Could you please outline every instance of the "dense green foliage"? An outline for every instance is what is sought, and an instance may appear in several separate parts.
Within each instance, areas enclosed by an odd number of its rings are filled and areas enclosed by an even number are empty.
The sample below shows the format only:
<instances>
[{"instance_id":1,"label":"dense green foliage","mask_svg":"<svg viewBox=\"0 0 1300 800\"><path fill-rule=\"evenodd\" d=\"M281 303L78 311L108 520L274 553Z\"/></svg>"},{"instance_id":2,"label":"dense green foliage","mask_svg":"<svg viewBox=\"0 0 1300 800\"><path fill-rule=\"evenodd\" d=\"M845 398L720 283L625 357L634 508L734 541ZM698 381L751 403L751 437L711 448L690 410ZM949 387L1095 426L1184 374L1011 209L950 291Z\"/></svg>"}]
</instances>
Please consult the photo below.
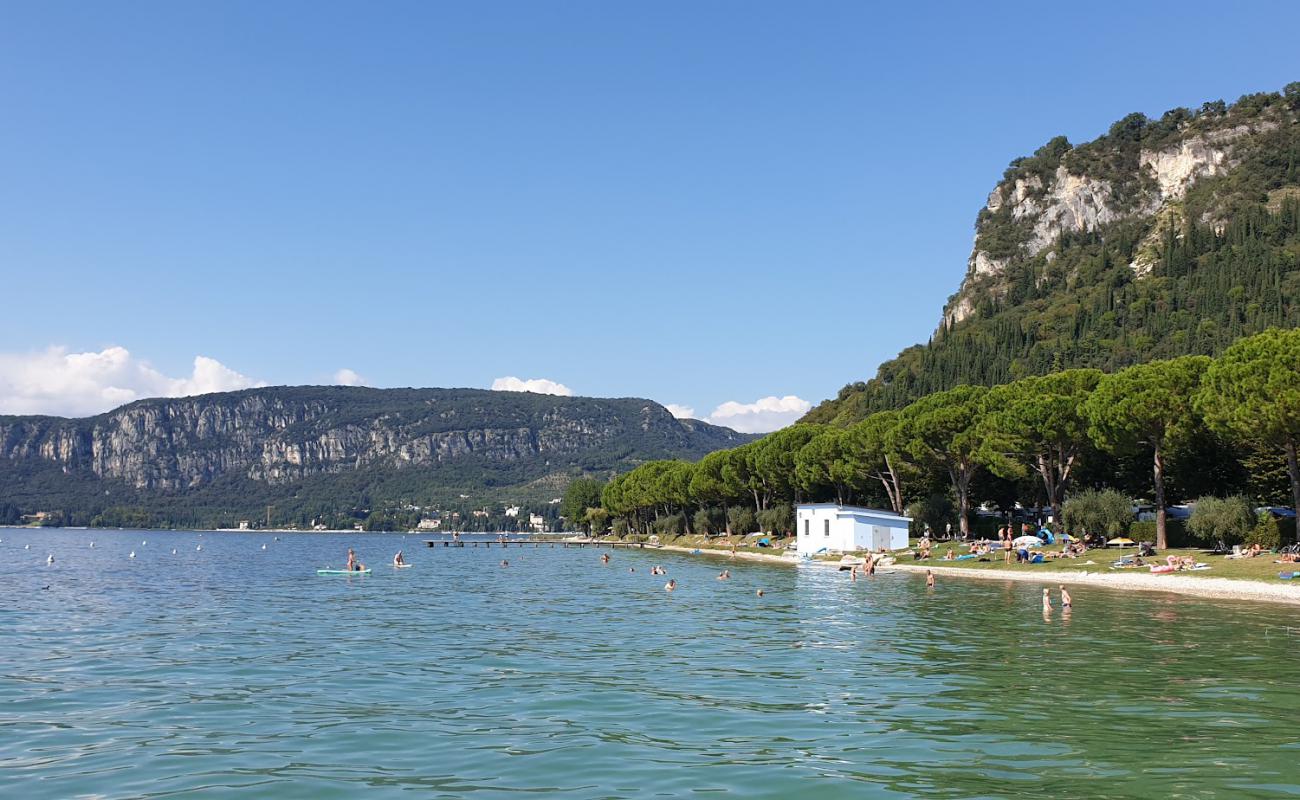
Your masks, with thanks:
<instances>
[{"instance_id":1,"label":"dense green foliage","mask_svg":"<svg viewBox=\"0 0 1300 800\"><path fill-rule=\"evenodd\" d=\"M1258 520L1251 501L1241 494L1225 497L1204 497L1197 500L1192 514L1187 524L1188 531L1200 542L1209 543L1221 541L1229 545L1242 543L1255 527Z\"/></svg>"},{"instance_id":2,"label":"dense green foliage","mask_svg":"<svg viewBox=\"0 0 1300 800\"><path fill-rule=\"evenodd\" d=\"M1220 501L1200 489L1246 494L1269 505L1286 492L1276 479L1283 453L1258 449L1258 429L1248 425L1216 435L1195 411L1215 388L1201 380L1227 364L1248 372L1267 369L1279 353L1300 345L1300 330L1268 331L1236 345L1217 362L1201 355L1149 362L1109 374L1088 370L1069 370L990 388L965 385L924 397L897 411L879 412L847 428L802 424L739 447L712 453L696 463L677 461L650 462L613 479L603 490L602 502L620 530L643 532L681 527L692 518L703 532L715 532L720 523L709 509L725 509L730 533L746 533L757 523L767 531L789 523L789 516L764 516L784 503L857 501L891 507L899 497L919 529L988 536L997 521L970 519L977 505L1011 518L1019 508L1047 508L1075 532L1112 535L1129 530L1164 547L1188 541L1182 524L1166 519L1165 504L1204 496L1205 508L1194 527L1196 536L1240 539L1254 523L1249 501L1241 497ZM1155 501L1156 521L1135 523L1132 497ZM907 481L881 483L886 462ZM1238 399L1250 408L1270 408L1245 392ZM1046 516L1033 509L1019 514L1031 520Z\"/></svg>"},{"instance_id":3,"label":"dense green foliage","mask_svg":"<svg viewBox=\"0 0 1300 800\"><path fill-rule=\"evenodd\" d=\"M1124 493L1113 490L1100 490L1090 489L1074 494L1063 504L1062 519L1067 529L1082 534L1100 534L1111 537L1127 531L1134 517L1132 500Z\"/></svg>"},{"instance_id":4,"label":"dense green foliage","mask_svg":"<svg viewBox=\"0 0 1300 800\"><path fill-rule=\"evenodd\" d=\"M1123 216L1090 231L1064 233L1056 243L1031 256L1026 253L1029 221L1013 218L1009 202L994 213L984 210L978 221L977 248L1006 262L1005 273L974 285L974 314L955 325L943 325L930 343L909 348L881 366L874 380L852 384L808 414L805 422L847 425L881 409L899 408L924 395L963 384L996 385L1077 366L1112 371L1145 361L1191 354L1214 355L1239 338L1273 327L1300 327L1300 89L1293 83L1281 94L1250 95L1229 106L1211 102L1197 112L1177 108L1155 121L1131 114L1096 141L1072 149L1064 138L1055 139L1031 157L1014 162L1005 181L1034 178L1044 182L1061 165L1072 173L1110 181ZM1149 198L1151 175L1140 167L1139 152L1166 148L1195 136L1248 124L1258 127L1235 145L1233 169L1197 180L1182 200L1157 214L1137 198ZM1144 275L1131 268L1137 260L1151 267Z\"/></svg>"}]
</instances>

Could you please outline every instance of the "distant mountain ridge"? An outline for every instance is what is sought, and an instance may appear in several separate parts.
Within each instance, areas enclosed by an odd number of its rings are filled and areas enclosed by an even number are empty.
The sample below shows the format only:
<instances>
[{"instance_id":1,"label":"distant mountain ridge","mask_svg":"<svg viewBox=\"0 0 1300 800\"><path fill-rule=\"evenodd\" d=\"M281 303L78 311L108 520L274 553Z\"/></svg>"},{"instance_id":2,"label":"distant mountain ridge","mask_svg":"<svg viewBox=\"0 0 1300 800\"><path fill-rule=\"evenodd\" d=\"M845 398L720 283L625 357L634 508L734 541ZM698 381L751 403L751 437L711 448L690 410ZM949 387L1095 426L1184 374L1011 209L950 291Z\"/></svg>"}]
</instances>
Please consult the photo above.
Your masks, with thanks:
<instances>
[{"instance_id":1,"label":"distant mountain ridge","mask_svg":"<svg viewBox=\"0 0 1300 800\"><path fill-rule=\"evenodd\" d=\"M1196 110L1173 109L1156 121L1135 113L1113 124L1105 136L1076 147L1058 136L1030 156L1013 161L977 216L975 242L960 289L949 299L931 342L907 349L881 366L873 379L849 385L810 412L805 421L848 424L876 410L900 407L923 395L964 383L991 385L1069 367L1119 368L1154 358L1217 353L1235 339L1274 326L1300 326L1300 83L1289 84L1282 92L1246 95L1230 106L1218 100Z\"/></svg>"},{"instance_id":2,"label":"distant mountain ridge","mask_svg":"<svg viewBox=\"0 0 1300 800\"><path fill-rule=\"evenodd\" d=\"M308 386L261 388L200 396L141 400L84 420L44 416L0 416L0 498L27 511L57 509L87 515L107 506L126 505L171 514L188 505L204 520L216 514L259 515L265 502L285 507L374 505L419 499L429 503L463 494L525 496L559 493L571 475L610 474L656 458L692 458L751 440L751 436L693 420L677 420L659 403L636 398L604 399L468 389L376 389L360 387Z\"/></svg>"}]
</instances>

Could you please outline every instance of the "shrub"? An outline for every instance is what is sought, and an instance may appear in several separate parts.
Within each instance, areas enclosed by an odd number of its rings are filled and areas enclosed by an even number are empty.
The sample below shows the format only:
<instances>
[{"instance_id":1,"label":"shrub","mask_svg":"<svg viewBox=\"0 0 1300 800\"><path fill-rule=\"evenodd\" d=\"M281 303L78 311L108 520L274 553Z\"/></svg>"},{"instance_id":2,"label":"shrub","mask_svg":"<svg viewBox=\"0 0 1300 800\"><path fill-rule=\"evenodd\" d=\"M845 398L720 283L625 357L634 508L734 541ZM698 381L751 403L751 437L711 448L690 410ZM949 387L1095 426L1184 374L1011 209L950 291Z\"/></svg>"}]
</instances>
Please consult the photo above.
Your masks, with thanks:
<instances>
[{"instance_id":1,"label":"shrub","mask_svg":"<svg viewBox=\"0 0 1300 800\"><path fill-rule=\"evenodd\" d=\"M955 507L950 498L945 494L933 494L925 498L914 502L907 507L908 515L912 520L910 527L912 536L919 536L923 534L928 526L933 535L941 535L945 533L947 524L955 522Z\"/></svg>"},{"instance_id":2,"label":"shrub","mask_svg":"<svg viewBox=\"0 0 1300 800\"><path fill-rule=\"evenodd\" d=\"M652 524L652 528L653 532L661 536L679 536L683 532L685 520L683 514L673 514L658 518Z\"/></svg>"},{"instance_id":3,"label":"shrub","mask_svg":"<svg viewBox=\"0 0 1300 800\"><path fill-rule=\"evenodd\" d=\"M1229 545L1241 543L1256 527L1258 521L1249 500L1240 494L1223 498L1204 497L1197 500L1187 527L1198 544L1210 545L1220 540Z\"/></svg>"},{"instance_id":4,"label":"shrub","mask_svg":"<svg viewBox=\"0 0 1300 800\"><path fill-rule=\"evenodd\" d=\"M720 528L715 523L713 516L704 510L698 510L692 517L693 532L698 535L707 535L715 532Z\"/></svg>"},{"instance_id":5,"label":"shrub","mask_svg":"<svg viewBox=\"0 0 1300 800\"><path fill-rule=\"evenodd\" d=\"M756 529L757 525L754 511L746 507L740 506L736 506L729 508L727 514L732 534L743 535L752 532Z\"/></svg>"},{"instance_id":6,"label":"shrub","mask_svg":"<svg viewBox=\"0 0 1300 800\"><path fill-rule=\"evenodd\" d=\"M1196 544L1188 535L1186 526L1182 520L1174 519L1166 519L1167 543L1169 547L1184 547ZM1156 538L1156 524L1153 520L1133 522L1129 527L1128 536L1137 541L1155 542Z\"/></svg>"},{"instance_id":7,"label":"shrub","mask_svg":"<svg viewBox=\"0 0 1300 800\"><path fill-rule=\"evenodd\" d=\"M757 520L760 530L767 533L776 534L792 531L794 527L794 516L792 507L787 504L779 504L757 514Z\"/></svg>"},{"instance_id":8,"label":"shrub","mask_svg":"<svg viewBox=\"0 0 1300 800\"><path fill-rule=\"evenodd\" d=\"M627 519L623 517L618 517L613 521L612 528L612 532L615 536L622 537L626 536L630 531L630 526Z\"/></svg>"},{"instance_id":9,"label":"shrub","mask_svg":"<svg viewBox=\"0 0 1300 800\"><path fill-rule=\"evenodd\" d=\"M1249 544L1259 543L1263 547L1270 549L1276 549L1284 545L1294 542L1296 537L1296 521L1292 518L1275 518L1267 512L1260 512L1255 525L1246 536L1244 543Z\"/></svg>"},{"instance_id":10,"label":"shrub","mask_svg":"<svg viewBox=\"0 0 1300 800\"><path fill-rule=\"evenodd\" d=\"M1067 530L1075 530L1082 533L1103 534L1110 537L1120 534L1133 520L1132 500L1120 492L1112 490L1087 490L1073 495L1066 501L1062 508L1062 519ZM1154 540L1154 526L1151 533Z\"/></svg>"}]
</instances>

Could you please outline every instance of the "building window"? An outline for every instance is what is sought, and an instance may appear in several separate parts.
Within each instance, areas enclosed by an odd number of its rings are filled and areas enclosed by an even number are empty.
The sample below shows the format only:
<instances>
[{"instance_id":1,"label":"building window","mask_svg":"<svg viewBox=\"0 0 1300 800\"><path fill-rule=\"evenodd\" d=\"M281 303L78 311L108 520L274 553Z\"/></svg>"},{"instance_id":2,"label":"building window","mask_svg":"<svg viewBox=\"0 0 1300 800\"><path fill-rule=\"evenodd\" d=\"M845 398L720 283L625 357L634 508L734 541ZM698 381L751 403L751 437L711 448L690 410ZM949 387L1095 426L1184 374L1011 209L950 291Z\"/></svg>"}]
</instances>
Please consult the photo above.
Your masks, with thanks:
<instances>
[{"instance_id":1,"label":"building window","mask_svg":"<svg viewBox=\"0 0 1300 800\"><path fill-rule=\"evenodd\" d=\"M804 521L804 533L805 537L810 535L810 522L807 518Z\"/></svg>"},{"instance_id":2,"label":"building window","mask_svg":"<svg viewBox=\"0 0 1300 800\"><path fill-rule=\"evenodd\" d=\"M830 519L825 519L824 522L824 536L829 538L830 532Z\"/></svg>"}]
</instances>

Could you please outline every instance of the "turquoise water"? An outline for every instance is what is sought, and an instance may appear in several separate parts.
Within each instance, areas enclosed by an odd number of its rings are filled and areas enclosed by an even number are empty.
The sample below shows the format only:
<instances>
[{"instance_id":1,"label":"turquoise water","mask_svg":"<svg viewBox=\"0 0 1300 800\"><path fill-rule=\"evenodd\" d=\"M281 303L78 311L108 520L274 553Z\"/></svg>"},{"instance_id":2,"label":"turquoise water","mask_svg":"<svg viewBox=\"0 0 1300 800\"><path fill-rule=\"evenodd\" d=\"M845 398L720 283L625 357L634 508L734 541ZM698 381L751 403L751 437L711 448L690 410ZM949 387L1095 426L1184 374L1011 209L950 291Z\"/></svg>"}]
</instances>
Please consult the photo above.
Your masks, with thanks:
<instances>
[{"instance_id":1,"label":"turquoise water","mask_svg":"<svg viewBox=\"0 0 1300 800\"><path fill-rule=\"evenodd\" d=\"M197 533L0 530L8 576L0 585L0 772L4 797L562 797L585 798L714 796L843 798L928 797L1292 797L1300 795L1300 624L1292 608L1076 588L1074 613L1043 619L1038 585L946 580L930 591L912 575L883 575L854 584L836 572L618 549L604 567L593 549L425 549L416 536ZM369 578L316 577L315 568L343 563L348 545L375 571ZM669 595L648 568L661 562L681 587ZM415 566L398 572L386 566L400 545ZM733 570L730 582L714 578L723 565Z\"/></svg>"}]
</instances>

